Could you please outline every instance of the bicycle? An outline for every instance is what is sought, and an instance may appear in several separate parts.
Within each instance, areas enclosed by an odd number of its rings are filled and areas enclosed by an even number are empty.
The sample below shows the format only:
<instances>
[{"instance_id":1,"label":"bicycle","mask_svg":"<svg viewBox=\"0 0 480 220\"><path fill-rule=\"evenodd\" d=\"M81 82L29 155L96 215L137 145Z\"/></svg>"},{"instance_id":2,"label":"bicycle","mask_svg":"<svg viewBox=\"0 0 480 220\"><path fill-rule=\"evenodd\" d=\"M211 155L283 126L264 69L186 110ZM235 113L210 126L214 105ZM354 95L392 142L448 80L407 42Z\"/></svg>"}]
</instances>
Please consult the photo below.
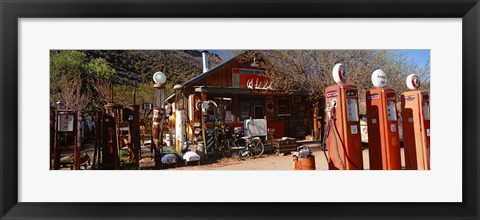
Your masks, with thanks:
<instances>
[{"instance_id":1,"label":"bicycle","mask_svg":"<svg viewBox=\"0 0 480 220\"><path fill-rule=\"evenodd\" d=\"M234 141L236 147L232 147L231 150L233 151L232 156L237 158L252 157L258 157L262 155L264 151L264 146L261 139L258 137L246 136L244 136L239 138ZM243 141L243 145L241 144Z\"/></svg>"},{"instance_id":2,"label":"bicycle","mask_svg":"<svg viewBox=\"0 0 480 220\"><path fill-rule=\"evenodd\" d=\"M231 139L234 139L233 134L230 134L229 130L225 128L222 126L221 128L217 130L217 152L223 157L228 158L232 157L232 148L235 149L237 148L235 141ZM233 138L228 138L228 137L232 137Z\"/></svg>"},{"instance_id":3,"label":"bicycle","mask_svg":"<svg viewBox=\"0 0 480 220\"><path fill-rule=\"evenodd\" d=\"M264 146L260 137L255 136L251 136L251 132L249 132L248 131L248 136L242 136L244 132L240 129L235 132L234 130L235 137L234 135L235 142L234 140L234 142L237 147L236 148L231 150L234 150L233 156L238 157L236 158L251 157L257 157L263 154L264 150ZM250 124L248 124L246 128L250 131Z\"/></svg>"},{"instance_id":4,"label":"bicycle","mask_svg":"<svg viewBox=\"0 0 480 220\"><path fill-rule=\"evenodd\" d=\"M218 151L222 156L226 158L234 157L240 159L246 157L257 157L263 154L264 150L264 146L261 139L258 137L247 136L243 136L237 131L232 134L226 129L219 129L218 137L217 141L218 145Z\"/></svg>"},{"instance_id":5,"label":"bicycle","mask_svg":"<svg viewBox=\"0 0 480 220\"><path fill-rule=\"evenodd\" d=\"M242 128L235 128L232 135L224 126L220 126L220 129L217 130L217 151L222 154L222 156L228 158L232 156L236 158L253 157L257 157L262 155L264 151L264 146L262 140L258 137L250 136L243 136Z\"/></svg>"}]
</instances>

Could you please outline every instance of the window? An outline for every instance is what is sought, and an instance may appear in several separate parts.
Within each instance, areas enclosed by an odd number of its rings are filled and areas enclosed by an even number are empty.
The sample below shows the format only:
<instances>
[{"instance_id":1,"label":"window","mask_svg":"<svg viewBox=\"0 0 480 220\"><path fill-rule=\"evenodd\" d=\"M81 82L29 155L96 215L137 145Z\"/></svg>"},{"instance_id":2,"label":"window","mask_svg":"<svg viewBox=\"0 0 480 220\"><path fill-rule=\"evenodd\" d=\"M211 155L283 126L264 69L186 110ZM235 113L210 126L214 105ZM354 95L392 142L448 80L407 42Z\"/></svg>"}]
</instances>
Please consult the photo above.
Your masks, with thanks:
<instances>
[{"instance_id":1,"label":"window","mask_svg":"<svg viewBox=\"0 0 480 220\"><path fill-rule=\"evenodd\" d=\"M244 101L240 100L238 103L239 119L239 121L244 121L246 119L250 118L250 102L248 101Z\"/></svg>"},{"instance_id":2,"label":"window","mask_svg":"<svg viewBox=\"0 0 480 220\"><path fill-rule=\"evenodd\" d=\"M232 112L233 107L232 98L228 97L214 97L213 100L217 103L218 107L217 109L216 107L216 115L218 120L222 120L226 123L230 123L234 122L234 116Z\"/></svg>"},{"instance_id":3,"label":"window","mask_svg":"<svg viewBox=\"0 0 480 220\"><path fill-rule=\"evenodd\" d=\"M290 118L290 99L284 98L280 99L277 99L277 107L278 119L281 120L289 120Z\"/></svg>"},{"instance_id":4,"label":"window","mask_svg":"<svg viewBox=\"0 0 480 220\"><path fill-rule=\"evenodd\" d=\"M358 116L357 105L358 107L357 100L358 99L351 98L347 98L347 117L347 121L355 121L355 122L359 120Z\"/></svg>"},{"instance_id":5,"label":"window","mask_svg":"<svg viewBox=\"0 0 480 220\"><path fill-rule=\"evenodd\" d=\"M228 123L232 123L234 122L233 107L233 102L231 101L227 101L229 102L225 103L224 108L225 122Z\"/></svg>"},{"instance_id":6,"label":"window","mask_svg":"<svg viewBox=\"0 0 480 220\"><path fill-rule=\"evenodd\" d=\"M391 100L388 100L387 103L387 117L388 121L395 121L397 120L397 116L396 111L395 101Z\"/></svg>"}]
</instances>

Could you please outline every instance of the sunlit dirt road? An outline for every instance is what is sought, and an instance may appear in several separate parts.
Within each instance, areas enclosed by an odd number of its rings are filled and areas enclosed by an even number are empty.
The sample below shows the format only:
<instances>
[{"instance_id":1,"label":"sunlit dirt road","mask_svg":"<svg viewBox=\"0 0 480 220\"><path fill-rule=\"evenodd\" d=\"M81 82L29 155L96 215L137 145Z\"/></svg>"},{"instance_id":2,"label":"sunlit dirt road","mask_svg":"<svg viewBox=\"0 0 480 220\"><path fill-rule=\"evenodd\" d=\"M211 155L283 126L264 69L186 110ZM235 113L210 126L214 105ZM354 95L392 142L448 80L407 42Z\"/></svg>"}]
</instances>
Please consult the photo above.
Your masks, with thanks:
<instances>
[{"instance_id":1,"label":"sunlit dirt road","mask_svg":"<svg viewBox=\"0 0 480 220\"><path fill-rule=\"evenodd\" d=\"M209 164L199 165L192 165L173 168L171 169L178 170L293 170L293 156L289 154L282 156L278 156L275 154L267 154L257 158L241 160L234 158L226 158L220 159L215 162ZM315 157L315 164L317 170L328 170L328 166L327 161L322 150L317 149L313 149L313 154ZM364 169L369 169L368 149L364 149L363 152L364 165ZM405 167L403 148L401 148L402 167Z\"/></svg>"}]
</instances>

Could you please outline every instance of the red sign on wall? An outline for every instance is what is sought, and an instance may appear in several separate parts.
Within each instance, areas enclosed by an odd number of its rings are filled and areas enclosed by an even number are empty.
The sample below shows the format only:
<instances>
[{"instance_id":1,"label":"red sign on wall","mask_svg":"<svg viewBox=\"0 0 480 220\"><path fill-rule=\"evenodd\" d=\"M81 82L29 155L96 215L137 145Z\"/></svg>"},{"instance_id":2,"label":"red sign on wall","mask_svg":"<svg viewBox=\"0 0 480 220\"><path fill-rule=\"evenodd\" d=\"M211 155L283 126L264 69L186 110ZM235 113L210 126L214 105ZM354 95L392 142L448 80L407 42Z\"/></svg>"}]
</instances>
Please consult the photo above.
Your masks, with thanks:
<instances>
[{"instance_id":1,"label":"red sign on wall","mask_svg":"<svg viewBox=\"0 0 480 220\"><path fill-rule=\"evenodd\" d=\"M246 88L255 89L256 87L263 86L268 82L266 82L265 71L263 70L250 69L236 68L232 68L232 83L233 87L238 88Z\"/></svg>"}]
</instances>

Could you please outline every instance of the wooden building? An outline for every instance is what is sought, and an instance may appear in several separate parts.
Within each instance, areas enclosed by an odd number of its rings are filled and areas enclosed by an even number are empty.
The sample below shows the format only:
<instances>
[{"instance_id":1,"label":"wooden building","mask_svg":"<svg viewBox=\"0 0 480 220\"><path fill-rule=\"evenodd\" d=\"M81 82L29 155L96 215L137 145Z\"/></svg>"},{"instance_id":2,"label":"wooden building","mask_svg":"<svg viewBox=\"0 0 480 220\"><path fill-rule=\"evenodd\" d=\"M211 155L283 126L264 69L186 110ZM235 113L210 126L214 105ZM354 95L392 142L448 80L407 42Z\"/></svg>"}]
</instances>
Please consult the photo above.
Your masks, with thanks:
<instances>
[{"instance_id":1,"label":"wooden building","mask_svg":"<svg viewBox=\"0 0 480 220\"><path fill-rule=\"evenodd\" d=\"M201 127L202 117L201 102L211 100L210 104L204 118L206 127L220 121L228 127L244 127L244 121L249 118L258 119L267 118L267 127L275 130L273 138L290 137L302 139L311 134L313 129L313 103L308 100L306 95L299 92L295 94L287 94L282 91L276 90L274 85L266 78L264 69L259 68L254 57L250 59L246 58L246 54L241 54L211 69L204 69L203 73L181 84L181 88L167 98L167 102L171 103L172 108L170 112L175 115L175 109L181 109L185 111L186 141L193 141L196 127ZM175 121L170 126L175 127Z\"/></svg>"}]
</instances>

